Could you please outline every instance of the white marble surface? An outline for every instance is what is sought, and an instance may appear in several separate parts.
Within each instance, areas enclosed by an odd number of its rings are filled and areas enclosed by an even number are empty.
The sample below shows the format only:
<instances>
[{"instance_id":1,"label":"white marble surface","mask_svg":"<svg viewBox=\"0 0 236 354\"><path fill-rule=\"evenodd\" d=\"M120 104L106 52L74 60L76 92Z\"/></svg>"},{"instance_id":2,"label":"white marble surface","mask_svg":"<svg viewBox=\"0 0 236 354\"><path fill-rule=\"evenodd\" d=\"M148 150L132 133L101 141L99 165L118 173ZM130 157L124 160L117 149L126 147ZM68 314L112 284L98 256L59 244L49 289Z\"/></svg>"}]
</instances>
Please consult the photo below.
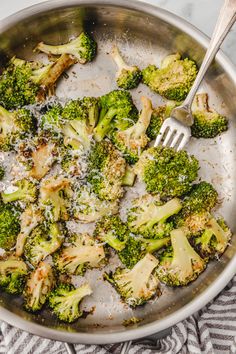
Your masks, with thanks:
<instances>
[{"instance_id":1,"label":"white marble surface","mask_svg":"<svg viewBox=\"0 0 236 354\"><path fill-rule=\"evenodd\" d=\"M151 2L180 16L184 18L204 32L209 35L211 34L220 8L224 0L146 0L147 2ZM0 20L5 17L11 14L24 8L32 5L38 3L45 1L43 0L0 0ZM234 27L225 42L223 48L226 53L236 65L236 27Z\"/></svg>"}]
</instances>

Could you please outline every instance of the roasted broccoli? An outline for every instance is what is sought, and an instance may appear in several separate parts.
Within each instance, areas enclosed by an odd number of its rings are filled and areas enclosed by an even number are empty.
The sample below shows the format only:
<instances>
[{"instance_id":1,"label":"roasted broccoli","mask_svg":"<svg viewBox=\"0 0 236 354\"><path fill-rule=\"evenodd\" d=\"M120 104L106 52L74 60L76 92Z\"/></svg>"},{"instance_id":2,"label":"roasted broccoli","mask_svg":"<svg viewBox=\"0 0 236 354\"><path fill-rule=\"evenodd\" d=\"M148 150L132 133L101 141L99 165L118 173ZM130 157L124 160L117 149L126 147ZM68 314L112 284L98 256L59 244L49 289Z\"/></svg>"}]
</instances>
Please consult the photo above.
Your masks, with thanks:
<instances>
[{"instance_id":1,"label":"roasted broccoli","mask_svg":"<svg viewBox=\"0 0 236 354\"><path fill-rule=\"evenodd\" d=\"M118 68L118 70L116 74L116 78L117 86L121 88L129 90L137 87L141 80L142 75L140 69L136 66L130 66L126 64L121 56L117 46L114 46L111 51L111 55L116 64Z\"/></svg>"},{"instance_id":2,"label":"roasted broccoli","mask_svg":"<svg viewBox=\"0 0 236 354\"><path fill-rule=\"evenodd\" d=\"M173 227L172 223L168 220L172 215L176 214L180 211L182 207L182 203L178 198L174 198L165 203L160 200L159 196L154 196L147 194L133 200L132 204L132 208L128 212L128 225L131 231L135 233L140 234L148 238L160 238L168 236Z\"/></svg>"},{"instance_id":3,"label":"roasted broccoli","mask_svg":"<svg viewBox=\"0 0 236 354\"><path fill-rule=\"evenodd\" d=\"M100 104L100 100L99 98L91 97L85 97L80 101L82 101L82 105L86 113L89 127L91 127L90 128L91 133L97 124L99 116Z\"/></svg>"},{"instance_id":4,"label":"roasted broccoli","mask_svg":"<svg viewBox=\"0 0 236 354\"><path fill-rule=\"evenodd\" d=\"M223 219L216 220L212 215L208 214L208 219L207 217L206 223L204 227L204 231L200 232L200 235L192 239L193 244L202 257L217 257L223 253L228 245L232 234L230 230Z\"/></svg>"},{"instance_id":5,"label":"roasted broccoli","mask_svg":"<svg viewBox=\"0 0 236 354\"><path fill-rule=\"evenodd\" d=\"M20 216L21 223L20 226L20 232L17 237L16 246L16 256L22 256L24 249L25 243L27 238L35 227L43 221L42 215L41 212L38 207L34 204L30 204L23 212Z\"/></svg>"},{"instance_id":6,"label":"roasted broccoli","mask_svg":"<svg viewBox=\"0 0 236 354\"><path fill-rule=\"evenodd\" d=\"M59 103L55 103L51 105L50 105L47 110L40 118L40 132L39 130L40 136L50 137L50 140L53 140L54 143L62 140L62 133L61 128L63 123L65 123L67 119L66 118L62 119L62 115L63 109L62 105Z\"/></svg>"},{"instance_id":7,"label":"roasted broccoli","mask_svg":"<svg viewBox=\"0 0 236 354\"><path fill-rule=\"evenodd\" d=\"M197 73L197 68L195 63L191 60L187 58L181 59L180 54L168 55L162 62L159 70L155 65L150 65L142 71L143 82L147 85L154 91L168 99L178 101L184 100L190 90L192 85L195 80Z\"/></svg>"},{"instance_id":8,"label":"roasted broccoli","mask_svg":"<svg viewBox=\"0 0 236 354\"><path fill-rule=\"evenodd\" d=\"M62 112L62 118L65 122L61 127L62 133L64 137L64 144L71 146L75 150L79 150L82 146L84 150L88 150L90 148L91 140L91 127L88 120L88 113L81 100L72 100L67 103Z\"/></svg>"},{"instance_id":9,"label":"roasted broccoli","mask_svg":"<svg viewBox=\"0 0 236 354\"><path fill-rule=\"evenodd\" d=\"M38 266L30 275L27 281L24 291L24 306L26 310L33 312L39 311L45 303L51 291L55 285L55 280L53 270L49 264L45 262L41 262Z\"/></svg>"},{"instance_id":10,"label":"roasted broccoli","mask_svg":"<svg viewBox=\"0 0 236 354\"><path fill-rule=\"evenodd\" d=\"M6 109L0 106L0 150L4 151L8 151L13 150L20 141L27 138L35 133L36 129L36 125L35 120L33 116L30 111L24 108L11 112L7 111Z\"/></svg>"},{"instance_id":11,"label":"roasted broccoli","mask_svg":"<svg viewBox=\"0 0 236 354\"><path fill-rule=\"evenodd\" d=\"M74 217L83 223L90 223L96 221L104 216L109 215L116 214L118 211L118 204L116 200L112 202L105 200L100 200L96 194L92 192L88 185L83 185L79 190L76 198L73 213Z\"/></svg>"},{"instance_id":12,"label":"roasted broccoli","mask_svg":"<svg viewBox=\"0 0 236 354\"><path fill-rule=\"evenodd\" d=\"M85 233L83 234L71 235L67 241L67 245L58 251L53 257L55 265L59 272L68 274L73 275L83 275L87 269L95 268L99 268L105 265L106 261L106 256L104 248L101 244L96 243L95 239L91 236Z\"/></svg>"},{"instance_id":13,"label":"roasted broccoli","mask_svg":"<svg viewBox=\"0 0 236 354\"><path fill-rule=\"evenodd\" d=\"M220 134L228 129L228 122L227 118L209 107L208 102L208 95L205 93L201 93L196 95L192 106L192 112L194 119L194 123L191 127L191 133L193 137L200 138L213 138Z\"/></svg>"},{"instance_id":14,"label":"roasted broccoli","mask_svg":"<svg viewBox=\"0 0 236 354\"><path fill-rule=\"evenodd\" d=\"M172 251L163 252L160 261L160 265L157 270L157 274L160 280L168 285L173 286L181 286L186 285L197 278L200 273L205 269L205 262L199 255L192 247L189 242L187 238L188 232L185 228L180 228L171 231L171 241Z\"/></svg>"},{"instance_id":15,"label":"roasted broccoli","mask_svg":"<svg viewBox=\"0 0 236 354\"><path fill-rule=\"evenodd\" d=\"M180 227L185 226L190 230L191 235L198 234L198 232L204 230L206 223L208 219L208 213L213 209L217 202L218 197L218 193L210 183L204 181L193 185L189 193L184 197L182 205L182 210L178 214L173 217L173 221L176 227Z\"/></svg>"},{"instance_id":16,"label":"roasted broccoli","mask_svg":"<svg viewBox=\"0 0 236 354\"><path fill-rule=\"evenodd\" d=\"M6 250L10 250L15 245L18 233L20 232L20 210L18 209L14 206L9 204L5 204L1 202L0 203L0 247Z\"/></svg>"},{"instance_id":17,"label":"roasted broccoli","mask_svg":"<svg viewBox=\"0 0 236 354\"><path fill-rule=\"evenodd\" d=\"M121 251L117 252L120 259L123 264L128 268L133 268L134 266L145 254L146 253L144 247L142 240L138 238L131 235L130 235L126 241L125 246Z\"/></svg>"},{"instance_id":18,"label":"roasted broccoli","mask_svg":"<svg viewBox=\"0 0 236 354\"><path fill-rule=\"evenodd\" d=\"M100 106L101 108L98 123L94 131L94 137L96 141L101 141L112 129L117 127L120 130L124 130L126 129L135 122L136 108L133 103L131 95L128 91L120 90L114 90L100 98Z\"/></svg>"},{"instance_id":19,"label":"roasted broccoli","mask_svg":"<svg viewBox=\"0 0 236 354\"><path fill-rule=\"evenodd\" d=\"M30 155L31 162L32 162L29 174L33 178L40 180L49 172L52 166L56 159L57 153L58 153L57 148L55 144L50 142L41 142L32 152Z\"/></svg>"},{"instance_id":20,"label":"roasted broccoli","mask_svg":"<svg viewBox=\"0 0 236 354\"><path fill-rule=\"evenodd\" d=\"M1 287L7 292L13 294L21 294L23 290L24 285L26 276L28 272L28 269L26 263L22 260L21 259L11 255L9 255L0 259L0 287Z\"/></svg>"},{"instance_id":21,"label":"roasted broccoli","mask_svg":"<svg viewBox=\"0 0 236 354\"><path fill-rule=\"evenodd\" d=\"M59 225L56 223L47 224L43 223L34 228L30 235L26 240L24 251L24 256L33 266L37 266L38 263L43 260L49 255L53 253L60 247L64 240L64 236L61 231Z\"/></svg>"},{"instance_id":22,"label":"roasted broccoli","mask_svg":"<svg viewBox=\"0 0 236 354\"><path fill-rule=\"evenodd\" d=\"M129 230L126 225L126 224L122 222L119 216L108 216L104 217L96 223L95 234L96 237L99 241L107 243L110 246L116 250L119 251L123 250L128 239L129 235Z\"/></svg>"},{"instance_id":23,"label":"roasted broccoli","mask_svg":"<svg viewBox=\"0 0 236 354\"><path fill-rule=\"evenodd\" d=\"M84 32L82 32L79 36L74 39L70 40L68 43L60 45L49 45L42 43L44 42L39 43L35 49L50 55L58 55L67 54L73 56L79 63L84 64L93 60L96 54L97 47L96 43L91 36Z\"/></svg>"},{"instance_id":24,"label":"roasted broccoli","mask_svg":"<svg viewBox=\"0 0 236 354\"><path fill-rule=\"evenodd\" d=\"M141 97L142 104L143 106L142 111L137 122L132 126L125 130L120 131L114 130L111 135L111 139L115 146L122 152L124 157L128 163L133 164L138 161L139 157L146 146L148 144L149 140L146 134L146 131L149 125L152 113L152 104L150 100L145 97Z\"/></svg>"},{"instance_id":25,"label":"roasted broccoli","mask_svg":"<svg viewBox=\"0 0 236 354\"><path fill-rule=\"evenodd\" d=\"M17 190L11 193L2 192L1 195L3 202L6 203L17 201L22 201L26 203L32 203L36 201L38 194L38 187L34 180L32 181L28 179L21 179L23 180L16 181L14 185L17 187Z\"/></svg>"},{"instance_id":26,"label":"roasted broccoli","mask_svg":"<svg viewBox=\"0 0 236 354\"><path fill-rule=\"evenodd\" d=\"M121 261L126 267L130 269L134 267L136 263L140 261L147 253L153 253L170 244L170 237L165 237L161 239L152 239L144 238L139 236L135 236L135 238L131 233L125 244L125 246L122 250L117 252L119 257Z\"/></svg>"},{"instance_id":27,"label":"roasted broccoli","mask_svg":"<svg viewBox=\"0 0 236 354\"><path fill-rule=\"evenodd\" d=\"M57 317L62 321L70 323L74 322L76 320L83 315L83 311L80 310L79 306L84 297L92 294L92 290L89 285L90 284L85 284L77 288L70 284L60 284L56 289L52 291L49 297L49 305Z\"/></svg>"},{"instance_id":28,"label":"roasted broccoli","mask_svg":"<svg viewBox=\"0 0 236 354\"><path fill-rule=\"evenodd\" d=\"M166 118L170 117L172 111L178 104L177 102L173 101L168 101L166 104L158 107L153 110L149 126L148 127L146 133L149 139L154 141L157 137L160 131L160 129L163 123Z\"/></svg>"},{"instance_id":29,"label":"roasted broccoli","mask_svg":"<svg viewBox=\"0 0 236 354\"><path fill-rule=\"evenodd\" d=\"M64 71L68 69L75 61L68 55L63 55L55 61L47 65L43 65L42 63L34 62L28 62L24 60L16 58L12 58L7 68L3 72L0 78L0 103L7 109L19 108L20 107L44 100L47 94L53 94L55 83Z\"/></svg>"},{"instance_id":30,"label":"roasted broccoli","mask_svg":"<svg viewBox=\"0 0 236 354\"><path fill-rule=\"evenodd\" d=\"M197 159L192 155L188 155L186 151L180 151L176 152L173 148L167 147L153 147L143 152L143 153L135 166L135 171L141 180L145 182L147 191L151 193L159 193L161 197L170 197L181 196L189 191L192 183L197 177L199 166Z\"/></svg>"},{"instance_id":31,"label":"roasted broccoli","mask_svg":"<svg viewBox=\"0 0 236 354\"><path fill-rule=\"evenodd\" d=\"M140 260L131 270L127 269L117 268L115 272L110 274L104 273L104 279L110 282L115 288L122 298L129 306L134 307L144 304L146 302L157 294L158 294L158 290L159 282L154 272L155 269L158 265L158 261L152 254L148 254Z\"/></svg>"},{"instance_id":32,"label":"roasted broccoli","mask_svg":"<svg viewBox=\"0 0 236 354\"><path fill-rule=\"evenodd\" d=\"M91 185L92 191L97 194L100 199L103 200L115 201L123 196L122 180L125 174L126 166L125 160L121 156L119 152L115 148L111 142L106 140L96 144L91 151L89 156L88 171L88 181Z\"/></svg>"},{"instance_id":33,"label":"roasted broccoli","mask_svg":"<svg viewBox=\"0 0 236 354\"><path fill-rule=\"evenodd\" d=\"M40 188L40 198L39 202L40 206L45 212L45 217L49 220L53 221L64 220L68 220L69 217L70 199L72 195L71 183L70 183L69 179L61 177L53 176L43 181Z\"/></svg>"}]
</instances>

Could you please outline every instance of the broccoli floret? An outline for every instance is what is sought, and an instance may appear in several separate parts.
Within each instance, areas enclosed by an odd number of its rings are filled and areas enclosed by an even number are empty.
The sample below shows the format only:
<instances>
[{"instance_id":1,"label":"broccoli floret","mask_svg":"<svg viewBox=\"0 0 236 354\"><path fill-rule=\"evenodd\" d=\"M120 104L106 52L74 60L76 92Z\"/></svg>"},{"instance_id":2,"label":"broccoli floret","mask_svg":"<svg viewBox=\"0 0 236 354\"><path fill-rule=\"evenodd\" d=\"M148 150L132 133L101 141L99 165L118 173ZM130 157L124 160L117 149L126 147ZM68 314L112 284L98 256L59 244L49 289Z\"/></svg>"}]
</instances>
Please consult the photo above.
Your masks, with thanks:
<instances>
[{"instance_id":1,"label":"broccoli floret","mask_svg":"<svg viewBox=\"0 0 236 354\"><path fill-rule=\"evenodd\" d=\"M155 65L150 65L142 71L143 81L148 86L154 91L168 99L177 101L181 101L185 99L187 95L190 90L192 85L195 80L197 73L197 68L195 63L191 59L186 58L182 61L180 54L168 55L162 62L159 70Z\"/></svg>"},{"instance_id":2,"label":"broccoli floret","mask_svg":"<svg viewBox=\"0 0 236 354\"><path fill-rule=\"evenodd\" d=\"M132 204L132 208L128 212L128 223L129 227L132 232L137 233L149 238L161 238L168 235L172 228L172 224L166 220L173 215L178 213L181 209L182 205L181 201L177 198L172 199L165 203L160 200L159 196L154 196L147 194L133 200Z\"/></svg>"},{"instance_id":3,"label":"broccoli floret","mask_svg":"<svg viewBox=\"0 0 236 354\"><path fill-rule=\"evenodd\" d=\"M38 266L30 275L27 281L24 291L24 306L26 310L33 312L39 311L45 303L51 291L55 285L55 280L52 267L46 262L41 262Z\"/></svg>"},{"instance_id":4,"label":"broccoli floret","mask_svg":"<svg viewBox=\"0 0 236 354\"><path fill-rule=\"evenodd\" d=\"M111 135L111 139L115 146L122 152L124 157L128 163L133 164L138 161L139 157L146 146L148 144L149 140L146 134L146 131L149 125L152 113L152 104L150 100L145 97L141 97L142 104L143 106L142 111L137 122L132 126L125 130L121 131L114 130Z\"/></svg>"},{"instance_id":5,"label":"broccoli floret","mask_svg":"<svg viewBox=\"0 0 236 354\"><path fill-rule=\"evenodd\" d=\"M157 274L160 280L168 285L173 286L182 286L186 285L197 278L200 273L205 269L205 262L199 255L192 247L189 242L187 238L188 231L183 228L179 228L171 231L171 245L173 250L170 254L168 251L167 255L163 254L160 261L160 265L157 270Z\"/></svg>"},{"instance_id":6,"label":"broccoli floret","mask_svg":"<svg viewBox=\"0 0 236 354\"><path fill-rule=\"evenodd\" d=\"M43 223L34 228L33 230L28 238L27 238L24 249L24 255L29 262L34 266L37 266L38 263L43 260L49 255L53 253L60 247L63 242L64 238L59 226L57 223L45 224L47 223Z\"/></svg>"},{"instance_id":7,"label":"broccoli floret","mask_svg":"<svg viewBox=\"0 0 236 354\"><path fill-rule=\"evenodd\" d=\"M83 223L90 223L96 221L104 216L109 215L116 214L118 211L118 204L116 200L112 202L105 200L104 201L100 200L96 194L92 192L88 186L84 185L79 190L75 202L73 213L74 217Z\"/></svg>"},{"instance_id":8,"label":"broccoli floret","mask_svg":"<svg viewBox=\"0 0 236 354\"><path fill-rule=\"evenodd\" d=\"M41 123L41 127L44 132L55 140L55 138L60 141L64 141L64 144L69 146L76 150L81 149L82 146L86 150L90 148L92 129L90 125L89 118L89 114L88 107L84 104L83 100L74 100L68 101L63 109L60 104L53 105L46 113L42 118Z\"/></svg>"},{"instance_id":9,"label":"broccoli floret","mask_svg":"<svg viewBox=\"0 0 236 354\"><path fill-rule=\"evenodd\" d=\"M152 113L151 120L146 132L147 135L150 140L155 140L157 137L160 131L160 129L163 123L166 118L170 117L172 111L178 104L177 102L173 101L169 101L165 104L167 105L160 106L154 109Z\"/></svg>"},{"instance_id":10,"label":"broccoli floret","mask_svg":"<svg viewBox=\"0 0 236 354\"><path fill-rule=\"evenodd\" d=\"M118 216L108 216L104 217L96 223L95 234L96 238L100 241L106 243L113 248L118 251L122 251L124 248L129 236L129 230L126 225L121 220Z\"/></svg>"},{"instance_id":11,"label":"broccoli floret","mask_svg":"<svg viewBox=\"0 0 236 354\"><path fill-rule=\"evenodd\" d=\"M84 64L87 62L92 61L96 55L97 45L90 35L84 32L82 32L79 36L65 44L59 45L47 45L42 42L37 45L36 49L47 54L51 55L55 55L68 54L73 56L79 63Z\"/></svg>"},{"instance_id":12,"label":"broccoli floret","mask_svg":"<svg viewBox=\"0 0 236 354\"><path fill-rule=\"evenodd\" d=\"M95 268L99 268L105 265L106 261L106 256L104 248L101 244L96 243L95 239L91 235L85 234L72 235L68 240L69 245L64 246L60 251L53 256L54 263L59 272L68 274L73 275L83 275L87 269Z\"/></svg>"},{"instance_id":13,"label":"broccoli floret","mask_svg":"<svg viewBox=\"0 0 236 354\"><path fill-rule=\"evenodd\" d=\"M42 63L30 62L16 58L12 58L7 68L5 69L0 78L0 103L7 109L19 108L20 107L44 100L47 94L53 94L55 84L57 80L65 70L66 70L74 63L74 59L67 55L63 55L54 62L44 66Z\"/></svg>"},{"instance_id":14,"label":"broccoli floret","mask_svg":"<svg viewBox=\"0 0 236 354\"><path fill-rule=\"evenodd\" d=\"M83 311L80 310L79 306L84 297L92 294L92 290L89 285L90 284L85 284L77 288L70 284L60 284L56 289L51 292L49 299L49 306L60 320L64 322L71 323L73 322L83 315Z\"/></svg>"},{"instance_id":15,"label":"broccoli floret","mask_svg":"<svg viewBox=\"0 0 236 354\"><path fill-rule=\"evenodd\" d=\"M129 306L134 307L144 304L146 302L156 295L158 292L159 281L154 273L155 268L158 266L158 261L152 254L148 254L138 262L131 270L127 269L117 268L115 272L110 274L104 273L104 279L110 282L115 288L122 298Z\"/></svg>"},{"instance_id":16,"label":"broccoli floret","mask_svg":"<svg viewBox=\"0 0 236 354\"><path fill-rule=\"evenodd\" d=\"M120 251L118 253L119 258L124 265L128 268L133 268L138 261L145 255L145 247L141 239L134 237L131 234L130 237L126 240L125 247Z\"/></svg>"},{"instance_id":17,"label":"broccoli floret","mask_svg":"<svg viewBox=\"0 0 236 354\"><path fill-rule=\"evenodd\" d=\"M50 137L52 141L55 137L59 141L62 136L61 127L64 122L66 121L65 116L63 121L62 116L63 108L60 103L56 103L52 105L40 119L40 126L41 132L40 130L40 135L45 135L46 137Z\"/></svg>"},{"instance_id":18,"label":"broccoli floret","mask_svg":"<svg viewBox=\"0 0 236 354\"><path fill-rule=\"evenodd\" d=\"M192 107L192 112L194 119L194 123L191 127L191 133L193 137L200 138L213 138L220 134L228 129L228 122L227 118L217 112L209 107L208 102L208 96L206 93L196 94Z\"/></svg>"},{"instance_id":19,"label":"broccoli floret","mask_svg":"<svg viewBox=\"0 0 236 354\"><path fill-rule=\"evenodd\" d=\"M30 204L24 211L21 215L20 218L21 222L20 227L20 232L17 237L16 246L16 253L15 251L16 256L22 256L25 244L27 238L35 227L43 221L43 220L41 212L35 204Z\"/></svg>"},{"instance_id":20,"label":"broccoli floret","mask_svg":"<svg viewBox=\"0 0 236 354\"><path fill-rule=\"evenodd\" d=\"M21 140L25 139L31 135L35 134L36 128L35 120L30 111L24 108L18 110L13 112L9 112L4 108L0 106L0 150L6 151L13 150L16 144L18 144Z\"/></svg>"},{"instance_id":21,"label":"broccoli floret","mask_svg":"<svg viewBox=\"0 0 236 354\"><path fill-rule=\"evenodd\" d=\"M98 123L94 131L94 137L96 141L100 141L116 126L119 130L123 130L129 127L134 121L134 117L136 113L136 108L133 103L131 95L128 91L120 90L114 90L100 98L100 105L101 109Z\"/></svg>"},{"instance_id":22,"label":"broccoli floret","mask_svg":"<svg viewBox=\"0 0 236 354\"><path fill-rule=\"evenodd\" d=\"M23 180L16 181L14 185L17 187L17 190L11 193L8 193L2 192L1 195L3 202L6 203L17 201L22 201L26 203L32 203L36 201L38 194L38 188L37 184L33 181L26 179L21 179Z\"/></svg>"},{"instance_id":23,"label":"broccoli floret","mask_svg":"<svg viewBox=\"0 0 236 354\"><path fill-rule=\"evenodd\" d=\"M40 188L40 207L44 210L46 218L52 221L64 220L68 220L69 217L70 199L72 196L72 190L70 185L70 181L66 178L53 176L43 181Z\"/></svg>"},{"instance_id":24,"label":"broccoli floret","mask_svg":"<svg viewBox=\"0 0 236 354\"><path fill-rule=\"evenodd\" d=\"M218 193L210 183L203 181L194 185L190 191L184 198L181 211L173 217L173 221L176 227L180 227L184 226L188 228L192 235L197 233L203 230L207 221L208 217L207 211L208 213L213 209L217 202L218 197Z\"/></svg>"},{"instance_id":25,"label":"broccoli floret","mask_svg":"<svg viewBox=\"0 0 236 354\"><path fill-rule=\"evenodd\" d=\"M86 109L85 109L81 100L76 100L74 101L69 101L63 110L62 114L62 118L66 119L67 121L62 127L62 133L64 137L64 144L71 146L75 150L79 150L82 146L84 150L88 150L90 148L91 140L91 128L89 125L87 113Z\"/></svg>"},{"instance_id":26,"label":"broccoli floret","mask_svg":"<svg viewBox=\"0 0 236 354\"><path fill-rule=\"evenodd\" d=\"M145 182L147 191L154 194L159 193L161 197L178 197L188 192L191 188L191 184L197 177L199 166L197 159L192 155L188 155L186 151L176 151L172 148L168 147L153 147L143 152L143 153L135 166L135 171L141 180Z\"/></svg>"},{"instance_id":27,"label":"broccoli floret","mask_svg":"<svg viewBox=\"0 0 236 354\"><path fill-rule=\"evenodd\" d=\"M114 46L111 51L111 55L116 64L118 68L118 70L116 74L116 78L117 86L121 88L129 90L137 87L141 80L142 75L140 69L136 66L131 66L127 65L120 54L119 50L118 50L117 46Z\"/></svg>"},{"instance_id":28,"label":"broccoli floret","mask_svg":"<svg viewBox=\"0 0 236 354\"><path fill-rule=\"evenodd\" d=\"M120 153L116 150L112 143L106 140L96 144L91 151L89 156L88 171L88 181L91 185L91 188L94 193L96 193L101 200L105 200L114 201L122 197L123 195L122 181L125 174L126 166L125 160L121 157Z\"/></svg>"},{"instance_id":29,"label":"broccoli floret","mask_svg":"<svg viewBox=\"0 0 236 354\"><path fill-rule=\"evenodd\" d=\"M27 266L24 261L19 258L18 258L14 256L10 255L0 259L0 287L1 287L7 292L13 294L21 294L25 283L25 279L28 272L28 270Z\"/></svg>"},{"instance_id":30,"label":"broccoli floret","mask_svg":"<svg viewBox=\"0 0 236 354\"><path fill-rule=\"evenodd\" d=\"M100 100L99 98L91 97L85 97L81 100L82 102L82 104L87 116L88 123L91 131L94 129L98 121L99 115L100 104Z\"/></svg>"},{"instance_id":31,"label":"broccoli floret","mask_svg":"<svg viewBox=\"0 0 236 354\"><path fill-rule=\"evenodd\" d=\"M196 247L197 251L201 254L202 257L211 257L209 258L217 257L223 253L228 245L232 234L230 230L223 219L216 220L212 215L208 214L208 218L205 225L204 230L198 237L192 239L193 243Z\"/></svg>"},{"instance_id":32,"label":"broccoli floret","mask_svg":"<svg viewBox=\"0 0 236 354\"><path fill-rule=\"evenodd\" d=\"M201 181L201 182L193 185L190 191L185 197L183 202L183 206L182 213L186 216L191 214L195 212L208 211L209 211L213 208L214 208L217 203L218 199L218 194L217 192L211 184L205 181Z\"/></svg>"},{"instance_id":33,"label":"broccoli floret","mask_svg":"<svg viewBox=\"0 0 236 354\"><path fill-rule=\"evenodd\" d=\"M20 212L15 206L8 204L4 205L1 201L0 204L0 247L6 250L10 250L15 245L17 236L20 231L20 222L19 215L20 217Z\"/></svg>"}]
</instances>

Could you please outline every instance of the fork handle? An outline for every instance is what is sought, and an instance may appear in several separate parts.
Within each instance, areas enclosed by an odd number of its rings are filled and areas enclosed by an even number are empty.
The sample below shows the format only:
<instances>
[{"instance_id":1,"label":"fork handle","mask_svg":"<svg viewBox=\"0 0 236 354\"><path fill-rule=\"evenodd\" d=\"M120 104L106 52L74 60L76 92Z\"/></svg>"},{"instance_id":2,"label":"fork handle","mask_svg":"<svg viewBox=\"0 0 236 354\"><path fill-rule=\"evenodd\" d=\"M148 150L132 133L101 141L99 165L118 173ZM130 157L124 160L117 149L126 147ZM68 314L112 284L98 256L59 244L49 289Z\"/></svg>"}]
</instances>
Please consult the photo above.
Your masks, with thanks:
<instances>
[{"instance_id":1,"label":"fork handle","mask_svg":"<svg viewBox=\"0 0 236 354\"><path fill-rule=\"evenodd\" d=\"M197 76L189 93L181 106L177 107L172 111L171 116L177 119L181 120L181 117L178 113L178 109L187 111L189 114L186 122L186 116L184 123L190 127L193 123L193 119L191 113L191 107L196 93L203 79L205 74L213 60L221 45L236 20L236 0L225 0L220 12L210 43Z\"/></svg>"}]
</instances>

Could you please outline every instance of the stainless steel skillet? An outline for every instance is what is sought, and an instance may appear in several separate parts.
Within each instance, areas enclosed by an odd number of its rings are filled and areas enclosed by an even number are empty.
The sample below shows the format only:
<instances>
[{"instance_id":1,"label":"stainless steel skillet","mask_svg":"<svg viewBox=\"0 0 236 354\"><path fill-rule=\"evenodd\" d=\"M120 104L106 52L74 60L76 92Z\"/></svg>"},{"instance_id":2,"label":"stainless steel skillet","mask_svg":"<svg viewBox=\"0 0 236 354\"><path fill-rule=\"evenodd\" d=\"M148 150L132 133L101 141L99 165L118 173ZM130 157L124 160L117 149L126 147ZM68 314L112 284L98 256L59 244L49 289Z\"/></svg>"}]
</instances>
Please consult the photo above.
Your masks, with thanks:
<instances>
[{"instance_id":1,"label":"stainless steel skillet","mask_svg":"<svg viewBox=\"0 0 236 354\"><path fill-rule=\"evenodd\" d=\"M79 33L84 28L93 32L99 46L99 52L96 61L83 67L79 65L74 66L69 73L69 78L63 78L58 86L57 95L62 98L86 95L100 95L114 88L114 77L115 67L108 54L111 45L116 41L127 58L143 67L150 63L159 64L161 59L168 53L179 51L200 63L209 42L201 33L179 18L150 4L137 1L73 0L63 1L55 0L29 8L0 22L0 68L9 57L15 55L32 59L32 49L38 41L57 43L67 41L70 37ZM122 304L113 289L99 279L101 273L93 271L87 273L87 277L94 289L94 295L84 303L86 310L96 305L94 313L72 325L62 325L46 310L39 315L31 315L20 308L21 300L2 293L0 295L0 318L20 328L44 337L75 343L101 344L119 342L143 337L164 330L193 313L210 301L227 283L235 272L236 266L235 250L236 246L236 237L233 237L232 243L219 262L214 263L191 285L182 289L168 289L163 287L163 297L137 310L131 310ZM230 128L227 133L214 140L192 140L187 149L198 157L201 163L200 176L214 184L220 194L222 203L217 212L224 215L232 230L236 230L235 208L236 202L235 178L236 174L235 162L236 158L235 147L236 125L236 71L223 54L219 53L216 61L211 67L202 88L210 94L211 102L220 111L230 117ZM141 92L148 94L153 100L155 106L162 100L142 85L132 93L137 103ZM143 320L138 325L123 327L123 321L135 315Z\"/></svg>"}]
</instances>

